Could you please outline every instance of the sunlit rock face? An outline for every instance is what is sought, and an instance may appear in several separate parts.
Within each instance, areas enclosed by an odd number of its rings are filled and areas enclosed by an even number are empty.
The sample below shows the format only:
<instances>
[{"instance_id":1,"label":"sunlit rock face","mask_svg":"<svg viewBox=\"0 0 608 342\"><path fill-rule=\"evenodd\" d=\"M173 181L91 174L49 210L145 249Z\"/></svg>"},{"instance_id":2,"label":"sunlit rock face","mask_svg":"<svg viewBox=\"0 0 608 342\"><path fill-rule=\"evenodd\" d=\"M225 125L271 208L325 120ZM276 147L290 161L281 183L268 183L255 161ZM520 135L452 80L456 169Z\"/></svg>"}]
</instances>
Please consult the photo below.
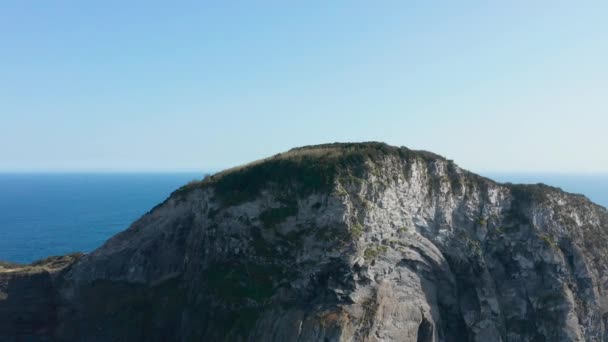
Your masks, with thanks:
<instances>
[{"instance_id":1,"label":"sunlit rock face","mask_svg":"<svg viewBox=\"0 0 608 342\"><path fill-rule=\"evenodd\" d=\"M34 271L0 270L0 337L39 340L118 341L485 341L608 341L607 322L608 213L606 209L589 202L586 198L543 185L528 186L499 184L461 169L451 161L430 153L374 143L321 145L300 148L218 174L183 187L128 228L85 257L71 259L57 271L44 264ZM26 306L30 322L46 316L38 329L34 323L15 330L10 318Z\"/></svg>"}]
</instances>

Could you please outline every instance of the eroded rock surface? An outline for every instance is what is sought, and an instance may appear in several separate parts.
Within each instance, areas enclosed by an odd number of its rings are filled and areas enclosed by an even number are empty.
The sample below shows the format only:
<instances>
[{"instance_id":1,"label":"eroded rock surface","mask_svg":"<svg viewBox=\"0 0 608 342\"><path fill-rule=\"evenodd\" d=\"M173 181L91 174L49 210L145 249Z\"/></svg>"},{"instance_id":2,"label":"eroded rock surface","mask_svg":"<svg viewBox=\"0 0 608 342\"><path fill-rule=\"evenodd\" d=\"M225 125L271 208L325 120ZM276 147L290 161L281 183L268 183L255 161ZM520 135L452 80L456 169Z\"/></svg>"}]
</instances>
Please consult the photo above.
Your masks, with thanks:
<instances>
[{"instance_id":1,"label":"eroded rock surface","mask_svg":"<svg viewBox=\"0 0 608 342\"><path fill-rule=\"evenodd\" d=\"M323 145L300 148L210 177L199 183L189 184L98 249L56 272L0 271L0 337L24 334L39 340L118 341L223 341L607 341L608 283L608 212L584 198L548 186L500 184L461 169L452 162L434 154L376 143ZM16 315L25 311L28 323L20 328L14 324Z\"/></svg>"}]
</instances>

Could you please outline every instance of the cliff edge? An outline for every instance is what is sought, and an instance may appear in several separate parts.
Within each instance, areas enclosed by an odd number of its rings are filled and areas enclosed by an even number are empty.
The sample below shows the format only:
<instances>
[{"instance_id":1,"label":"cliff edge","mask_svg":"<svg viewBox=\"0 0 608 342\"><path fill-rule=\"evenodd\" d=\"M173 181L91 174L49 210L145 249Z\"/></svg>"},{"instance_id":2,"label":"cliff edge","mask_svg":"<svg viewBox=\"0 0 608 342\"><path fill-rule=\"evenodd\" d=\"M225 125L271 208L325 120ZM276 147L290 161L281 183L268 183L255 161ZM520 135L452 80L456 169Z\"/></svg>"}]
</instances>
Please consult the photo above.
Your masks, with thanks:
<instances>
[{"instance_id":1,"label":"cliff edge","mask_svg":"<svg viewBox=\"0 0 608 342\"><path fill-rule=\"evenodd\" d=\"M65 341L387 341L608 341L608 211L583 197L543 185L501 184L463 170L451 161L431 153L377 143L351 143L302 147L220 173L178 189L165 201L90 254L51 259L37 265L0 267L0 340Z\"/></svg>"}]
</instances>

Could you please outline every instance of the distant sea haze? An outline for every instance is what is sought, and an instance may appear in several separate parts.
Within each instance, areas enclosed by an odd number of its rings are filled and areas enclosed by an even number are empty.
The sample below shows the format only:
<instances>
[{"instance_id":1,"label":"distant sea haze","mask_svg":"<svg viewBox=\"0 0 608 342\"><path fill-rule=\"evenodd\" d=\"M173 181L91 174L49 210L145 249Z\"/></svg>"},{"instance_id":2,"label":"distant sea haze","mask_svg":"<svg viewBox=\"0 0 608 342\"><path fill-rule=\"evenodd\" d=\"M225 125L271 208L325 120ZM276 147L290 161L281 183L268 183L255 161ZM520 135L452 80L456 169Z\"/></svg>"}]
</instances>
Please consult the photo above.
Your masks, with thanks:
<instances>
[{"instance_id":1,"label":"distant sea haze","mask_svg":"<svg viewBox=\"0 0 608 342\"><path fill-rule=\"evenodd\" d=\"M0 174L0 260L25 263L52 255L59 255L77 251L88 252L99 246L111 236L125 229L135 220L169 196L172 191L194 179L200 179L205 175L201 173L139 174ZM483 174L500 182L527 183L536 183L540 182L560 187L566 191L584 194L599 205L608 206L608 175L505 174Z\"/></svg>"}]
</instances>

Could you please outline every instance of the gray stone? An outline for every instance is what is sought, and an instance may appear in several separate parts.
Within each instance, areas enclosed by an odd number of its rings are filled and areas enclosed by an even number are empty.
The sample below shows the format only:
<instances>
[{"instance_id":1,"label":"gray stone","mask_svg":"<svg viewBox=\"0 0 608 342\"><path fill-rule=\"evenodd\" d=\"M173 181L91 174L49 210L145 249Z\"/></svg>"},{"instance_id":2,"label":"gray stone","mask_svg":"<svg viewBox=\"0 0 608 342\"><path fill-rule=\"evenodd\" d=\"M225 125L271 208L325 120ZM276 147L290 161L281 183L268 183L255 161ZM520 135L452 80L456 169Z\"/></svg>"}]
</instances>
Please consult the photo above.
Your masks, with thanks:
<instances>
[{"instance_id":1,"label":"gray stone","mask_svg":"<svg viewBox=\"0 0 608 342\"><path fill-rule=\"evenodd\" d=\"M60 274L24 288L33 315L45 313L52 317L42 332L28 334L39 339L91 341L120 340L307 341L608 341L607 324L608 211L584 198L548 186L500 184L461 169L452 162L434 154L372 143L305 147L217 175L198 184L187 185L95 251L62 268ZM5 288L18 278L0 269L0 331L0 336L17 337L15 330L7 329L10 314L18 311Z\"/></svg>"}]
</instances>

